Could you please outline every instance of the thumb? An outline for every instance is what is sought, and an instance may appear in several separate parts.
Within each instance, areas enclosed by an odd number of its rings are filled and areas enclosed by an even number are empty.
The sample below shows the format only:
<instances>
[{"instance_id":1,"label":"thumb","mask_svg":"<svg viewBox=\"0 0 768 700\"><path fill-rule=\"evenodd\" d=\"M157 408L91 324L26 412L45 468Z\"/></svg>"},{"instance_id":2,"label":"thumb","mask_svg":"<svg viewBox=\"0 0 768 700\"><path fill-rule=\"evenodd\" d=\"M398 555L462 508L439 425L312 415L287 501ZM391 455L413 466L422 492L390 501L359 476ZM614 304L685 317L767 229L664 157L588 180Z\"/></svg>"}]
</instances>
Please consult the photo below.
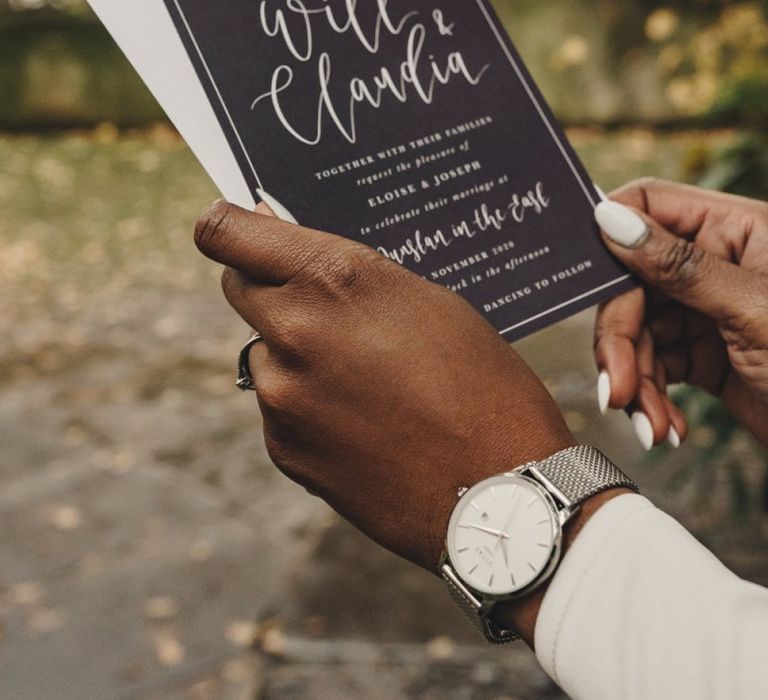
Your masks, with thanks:
<instances>
[{"instance_id":1,"label":"thumb","mask_svg":"<svg viewBox=\"0 0 768 700\"><path fill-rule=\"evenodd\" d=\"M765 300L768 296L768 283L764 277L745 270L711 253L687 239L673 234L644 213L612 201L603 201L596 207L595 216L603 231L605 241L612 253L647 284L674 299L722 324L743 326L753 312L765 311Z\"/></svg>"}]
</instances>

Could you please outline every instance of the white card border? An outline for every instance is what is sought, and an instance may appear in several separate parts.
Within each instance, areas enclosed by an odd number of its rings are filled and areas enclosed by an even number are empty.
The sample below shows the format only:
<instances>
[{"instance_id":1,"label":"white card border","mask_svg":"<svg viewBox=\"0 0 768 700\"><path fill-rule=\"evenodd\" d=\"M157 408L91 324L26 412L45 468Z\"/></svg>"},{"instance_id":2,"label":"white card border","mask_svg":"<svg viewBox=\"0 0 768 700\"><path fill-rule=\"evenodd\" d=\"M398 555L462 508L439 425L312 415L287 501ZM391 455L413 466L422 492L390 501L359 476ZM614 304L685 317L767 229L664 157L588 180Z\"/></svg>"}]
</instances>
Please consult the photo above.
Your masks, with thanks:
<instances>
[{"instance_id":1,"label":"white card border","mask_svg":"<svg viewBox=\"0 0 768 700\"><path fill-rule=\"evenodd\" d=\"M535 95L520 66L509 49L483 0L476 0L477 5L497 40L524 89L561 153L565 161L593 208L597 206L597 202L590 187L583 179L543 108ZM192 43L211 83L255 179L262 190L263 185L227 106L179 1L173 0ZM564 308L590 297L631 278L631 274L626 274L539 313L498 332L503 336Z\"/></svg>"}]
</instances>

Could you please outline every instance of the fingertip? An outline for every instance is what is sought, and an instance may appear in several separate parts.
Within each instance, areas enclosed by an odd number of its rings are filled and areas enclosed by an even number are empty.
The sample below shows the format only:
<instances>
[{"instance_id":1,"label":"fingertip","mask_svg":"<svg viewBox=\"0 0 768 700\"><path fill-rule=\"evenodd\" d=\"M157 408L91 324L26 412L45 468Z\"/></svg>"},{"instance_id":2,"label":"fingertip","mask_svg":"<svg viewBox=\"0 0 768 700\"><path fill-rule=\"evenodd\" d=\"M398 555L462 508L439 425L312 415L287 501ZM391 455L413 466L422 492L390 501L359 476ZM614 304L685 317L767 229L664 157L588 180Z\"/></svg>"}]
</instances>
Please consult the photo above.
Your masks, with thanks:
<instances>
[{"instance_id":1,"label":"fingertip","mask_svg":"<svg viewBox=\"0 0 768 700\"><path fill-rule=\"evenodd\" d=\"M689 431L686 417L679 407L674 404L668 396L665 397L665 401L671 425L674 429L679 439L679 444L682 444L687 439Z\"/></svg>"},{"instance_id":2,"label":"fingertip","mask_svg":"<svg viewBox=\"0 0 768 700\"><path fill-rule=\"evenodd\" d=\"M681 443L681 438L679 434L674 425L670 425L670 426L666 440L667 445L672 449L676 449L680 447Z\"/></svg>"},{"instance_id":3,"label":"fingertip","mask_svg":"<svg viewBox=\"0 0 768 700\"><path fill-rule=\"evenodd\" d=\"M680 447L683 439L676 423L681 422L675 418L679 412L671 401L666 393L666 383L665 385L665 390L662 394L662 399L665 404L669 418L670 425L666 439L666 443L670 448L675 449Z\"/></svg>"},{"instance_id":4,"label":"fingertip","mask_svg":"<svg viewBox=\"0 0 768 700\"><path fill-rule=\"evenodd\" d=\"M201 214L195 226L194 237L195 244L202 253L210 257L210 253L215 247L215 243L221 236L221 232L227 228L233 211L234 205L223 199L217 199Z\"/></svg>"},{"instance_id":5,"label":"fingertip","mask_svg":"<svg viewBox=\"0 0 768 700\"><path fill-rule=\"evenodd\" d=\"M644 377L641 381L636 402L633 406L635 412L642 412L648 419L652 435L652 444L656 445L665 442L669 436L669 431L672 424L665 400L653 382L648 378Z\"/></svg>"},{"instance_id":6,"label":"fingertip","mask_svg":"<svg viewBox=\"0 0 768 700\"><path fill-rule=\"evenodd\" d=\"M643 246L650 236L651 232L649 224L639 211L618 202L608 200L599 203L595 209L595 218L601 229L603 237L606 242L616 244L621 248L633 250Z\"/></svg>"},{"instance_id":7,"label":"fingertip","mask_svg":"<svg viewBox=\"0 0 768 700\"><path fill-rule=\"evenodd\" d=\"M610 404L611 394L611 381L609 372L606 370L602 370L599 374L597 384L597 388L598 406L601 414L606 416Z\"/></svg>"},{"instance_id":8,"label":"fingertip","mask_svg":"<svg viewBox=\"0 0 768 700\"><path fill-rule=\"evenodd\" d=\"M631 421L636 435L641 445L646 451L650 451L653 447L655 442L654 435L654 430L650 420L644 412L640 411L636 411L631 414Z\"/></svg>"}]
</instances>

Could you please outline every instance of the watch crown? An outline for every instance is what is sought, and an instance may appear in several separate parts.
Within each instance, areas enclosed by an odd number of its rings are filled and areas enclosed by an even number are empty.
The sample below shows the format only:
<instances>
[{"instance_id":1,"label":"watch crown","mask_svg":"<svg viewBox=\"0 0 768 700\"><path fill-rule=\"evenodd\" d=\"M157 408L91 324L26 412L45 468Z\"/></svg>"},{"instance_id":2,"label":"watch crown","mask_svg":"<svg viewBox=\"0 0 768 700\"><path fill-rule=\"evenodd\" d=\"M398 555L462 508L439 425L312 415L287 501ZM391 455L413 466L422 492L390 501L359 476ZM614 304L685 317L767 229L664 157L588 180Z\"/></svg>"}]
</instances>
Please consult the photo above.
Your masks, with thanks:
<instances>
[{"instance_id":1,"label":"watch crown","mask_svg":"<svg viewBox=\"0 0 768 700\"><path fill-rule=\"evenodd\" d=\"M466 487L462 487L458 489L457 494L459 498L463 497L468 491L469 489Z\"/></svg>"}]
</instances>

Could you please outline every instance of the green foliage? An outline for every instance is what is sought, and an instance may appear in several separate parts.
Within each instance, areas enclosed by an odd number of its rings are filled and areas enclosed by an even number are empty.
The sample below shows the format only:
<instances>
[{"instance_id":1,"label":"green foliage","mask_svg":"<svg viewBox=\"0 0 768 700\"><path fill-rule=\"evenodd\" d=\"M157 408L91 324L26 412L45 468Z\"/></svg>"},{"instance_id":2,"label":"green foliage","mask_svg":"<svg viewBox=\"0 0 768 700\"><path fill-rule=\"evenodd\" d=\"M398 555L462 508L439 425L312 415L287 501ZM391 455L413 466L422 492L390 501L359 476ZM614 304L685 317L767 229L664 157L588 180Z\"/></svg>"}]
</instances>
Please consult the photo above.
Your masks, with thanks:
<instances>
[{"instance_id":1,"label":"green foliage","mask_svg":"<svg viewBox=\"0 0 768 700\"><path fill-rule=\"evenodd\" d=\"M752 2L710 3L706 18L694 19L694 12L686 10L684 14L673 6L657 8L646 17L645 30L648 39L657 46L658 64L667 81L667 97L681 113L693 115L712 114L731 125L739 124L752 125L765 124L768 65L768 11L763 3Z\"/></svg>"},{"instance_id":2,"label":"green foliage","mask_svg":"<svg viewBox=\"0 0 768 700\"><path fill-rule=\"evenodd\" d=\"M709 189L730 192L754 198L764 199L768 193L768 138L760 132L753 132L745 135L740 142L717 155L700 180L701 185Z\"/></svg>"},{"instance_id":3,"label":"green foliage","mask_svg":"<svg viewBox=\"0 0 768 700\"><path fill-rule=\"evenodd\" d=\"M710 2L709 8L718 8L710 24L693 35L684 50L678 43L680 30L671 31L660 49L660 58L669 64L669 89L680 105L694 111L704 109L704 122L713 127L740 128L742 135L736 143L720 151L710 152L699 150L690 154L688 160L688 178L706 188L761 199L768 199L768 13L763 3L726 3ZM691 431L689 467L676 473L671 486L690 485L700 506L706 507L713 497L712 484L718 474L727 485L732 514L736 518L745 518L755 510L768 513L768 453L758 446L719 401L696 389L686 387L677 391L675 398L687 415ZM656 18L676 3L648 3L656 6ZM761 488L754 489L755 472L760 475Z\"/></svg>"},{"instance_id":4,"label":"green foliage","mask_svg":"<svg viewBox=\"0 0 768 700\"><path fill-rule=\"evenodd\" d=\"M768 130L768 65L766 70L752 74L740 79L727 82L721 90L710 112L710 120L716 125L728 125L739 124L745 127L764 131Z\"/></svg>"},{"instance_id":5,"label":"green foliage","mask_svg":"<svg viewBox=\"0 0 768 700\"><path fill-rule=\"evenodd\" d=\"M768 513L768 453L759 446L717 399L695 388L683 387L675 390L674 399L686 414L690 430L690 436L687 444L684 469L671 470L666 486L675 491L685 488L692 490L692 500L699 510L707 510L718 495L717 483L726 488L732 519L747 521L754 512ZM648 466L667 471L674 459L674 454L661 458L650 456Z\"/></svg>"}]
</instances>

